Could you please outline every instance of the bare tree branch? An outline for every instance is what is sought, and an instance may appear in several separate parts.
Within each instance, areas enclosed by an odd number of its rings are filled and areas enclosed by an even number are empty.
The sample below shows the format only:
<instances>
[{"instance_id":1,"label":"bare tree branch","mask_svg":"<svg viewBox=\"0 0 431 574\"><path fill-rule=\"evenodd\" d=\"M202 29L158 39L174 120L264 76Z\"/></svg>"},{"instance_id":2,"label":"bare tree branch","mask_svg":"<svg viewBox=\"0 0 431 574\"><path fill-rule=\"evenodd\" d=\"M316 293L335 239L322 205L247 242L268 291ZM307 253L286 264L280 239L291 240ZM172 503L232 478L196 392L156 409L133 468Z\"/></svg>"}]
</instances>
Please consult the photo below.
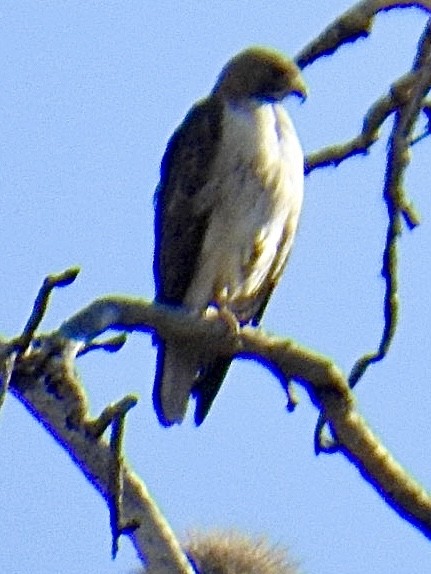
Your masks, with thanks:
<instances>
[{"instance_id":1,"label":"bare tree branch","mask_svg":"<svg viewBox=\"0 0 431 574\"><path fill-rule=\"evenodd\" d=\"M139 299L120 297L108 297L97 300L71 318L60 327L59 334L76 341L75 348L109 328L144 331L156 330L163 339L176 338L186 338L189 342L203 348L211 348L211 353L229 356L247 356L261 361L268 366L282 379L284 385L292 379L304 386L308 392L311 400L323 415L337 441L338 449L355 464L363 475L376 489L379 494L402 516L420 528L427 537L431 538L431 497L391 456L372 433L365 421L356 411L354 398L347 379L332 361L311 350L305 348L292 341L271 337L260 330L244 327L239 333L224 321L214 318L201 319L180 310L151 304Z\"/></svg>"},{"instance_id":2,"label":"bare tree branch","mask_svg":"<svg viewBox=\"0 0 431 574\"><path fill-rule=\"evenodd\" d=\"M328 26L317 38L312 41L304 48L300 52L295 58L297 65L302 69L311 64L320 57L327 56L333 53L344 44L353 42L362 37L367 37L371 32L375 16L382 11L387 11L398 8L416 8L431 13L431 0L414 1L376 0L362 0L345 12Z\"/></svg>"},{"instance_id":3,"label":"bare tree branch","mask_svg":"<svg viewBox=\"0 0 431 574\"><path fill-rule=\"evenodd\" d=\"M416 80L411 86L408 97L403 104L397 107L393 129L389 142L388 158L383 196L387 207L389 221L387 230L386 243L383 256L383 267L382 272L385 282L384 314L385 318L384 330L377 351L365 355L356 362L349 377L349 381L351 388L356 384L370 364L380 361L386 356L394 336L397 324L399 311L398 285L397 242L402 230L402 220L403 216L409 228L416 224L416 218L412 211L410 203L406 198L404 182L404 175L410 160L409 147L415 125L420 112L423 100L431 88L431 20L429 20L423 33L413 68L416 75Z\"/></svg>"},{"instance_id":4,"label":"bare tree branch","mask_svg":"<svg viewBox=\"0 0 431 574\"><path fill-rule=\"evenodd\" d=\"M404 75L394 82L387 93L371 105L364 117L362 130L360 134L348 141L342 144L334 144L307 155L305 162L305 173L307 175L316 169L331 166L337 167L341 163L351 157L358 155L364 155L368 153L369 149L380 137L380 129L389 116L395 112L399 106L406 102L410 95L412 88L417 83L418 73L416 70Z\"/></svg>"},{"instance_id":5,"label":"bare tree branch","mask_svg":"<svg viewBox=\"0 0 431 574\"><path fill-rule=\"evenodd\" d=\"M124 520L123 513L123 496L124 492L123 475L124 460L123 457L123 442L125 427L125 420L127 412L138 403L136 397L128 396L114 406L111 423L112 427L110 443L110 447L113 453L112 462L109 474L109 497L108 504L110 511L110 517L112 537L112 557L115 558L119 548L119 539L122 534L128 534L140 526L136 520L128 522ZM102 414L106 417L107 415L106 409Z\"/></svg>"},{"instance_id":6,"label":"bare tree branch","mask_svg":"<svg viewBox=\"0 0 431 574\"><path fill-rule=\"evenodd\" d=\"M89 480L109 503L113 497L112 469L116 464L116 456L105 439L96 437L94 421L89 416L86 396L81 384L74 371L73 361L76 345L71 346L68 342L54 335L49 337L41 336L30 350L17 361L10 385L10 390L24 405L30 412L61 445ZM168 524L150 496L144 483L137 477L129 466L122 464L122 493L121 516L123 525L140 525L126 531L142 560L160 571L168 571L174 574L193 574L192 570Z\"/></svg>"},{"instance_id":7,"label":"bare tree branch","mask_svg":"<svg viewBox=\"0 0 431 574\"><path fill-rule=\"evenodd\" d=\"M15 344L20 353L25 352L42 320L47 308L50 296L53 290L58 287L64 287L70 285L76 278L79 272L79 268L75 267L69 269L64 272L57 275L50 275L46 277L34 303L33 310L23 330L22 334Z\"/></svg>"}]
</instances>

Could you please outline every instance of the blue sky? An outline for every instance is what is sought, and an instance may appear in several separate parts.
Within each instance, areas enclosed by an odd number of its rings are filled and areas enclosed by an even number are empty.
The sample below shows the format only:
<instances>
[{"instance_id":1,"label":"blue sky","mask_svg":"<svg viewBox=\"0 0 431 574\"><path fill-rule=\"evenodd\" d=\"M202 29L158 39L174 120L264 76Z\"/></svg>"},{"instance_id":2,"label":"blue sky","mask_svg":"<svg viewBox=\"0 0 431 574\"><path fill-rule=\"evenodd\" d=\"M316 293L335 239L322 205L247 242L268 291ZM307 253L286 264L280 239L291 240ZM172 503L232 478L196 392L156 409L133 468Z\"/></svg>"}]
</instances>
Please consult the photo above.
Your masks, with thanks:
<instances>
[{"instance_id":1,"label":"blue sky","mask_svg":"<svg viewBox=\"0 0 431 574\"><path fill-rule=\"evenodd\" d=\"M226 60L247 45L263 43L292 56L352 2L337 0L299 2L243 0L162 2L96 0L3 0L0 6L0 66L2 73L0 96L0 222L3 250L0 283L0 330L5 337L17 334L25 323L44 275L78 264L83 270L74 285L55 294L42 330L55 329L67 317L99 295L117 293L152 297L153 194L166 141L194 101L208 93ZM78 360L78 370L86 386L93 414L130 391L140 394L140 403L130 414L126 437L127 458L148 486L178 534L197 528L236 528L288 547L306 574L328 574L339 568L344 574L430 572L431 548L424 536L399 518L341 455L314 457L313 433L317 412L299 388L300 405L289 415L279 383L259 365L236 360L205 424L196 430L191 414L183 426L165 430L158 425L150 400L155 358L149 335L135 334L117 356L94 353ZM354 158L335 169L318 170L306 179L304 211L292 259L264 317L265 329L296 340L333 358L346 373L361 354L376 346L382 330L381 254L386 222L381 193L385 164L385 138L366 157ZM57 444L12 396L0 412L0 541L0 571L9 574L29 571L47 574L92 574L129 572L137 563L132 545L124 538L116 562L111 562L109 520L106 505ZM358 407L388 449L426 487L431 487L429 324L431 214L429 141L417 144L407 178L408 192L422 215L422 225L411 233L405 231L400 243L400 293L402 304L399 329L387 361L371 368L357 389ZM287 102L306 152L357 134L365 111L410 66L425 17L417 10L379 15L371 38L348 46L304 71L311 95L303 106L296 99Z\"/></svg>"}]
</instances>

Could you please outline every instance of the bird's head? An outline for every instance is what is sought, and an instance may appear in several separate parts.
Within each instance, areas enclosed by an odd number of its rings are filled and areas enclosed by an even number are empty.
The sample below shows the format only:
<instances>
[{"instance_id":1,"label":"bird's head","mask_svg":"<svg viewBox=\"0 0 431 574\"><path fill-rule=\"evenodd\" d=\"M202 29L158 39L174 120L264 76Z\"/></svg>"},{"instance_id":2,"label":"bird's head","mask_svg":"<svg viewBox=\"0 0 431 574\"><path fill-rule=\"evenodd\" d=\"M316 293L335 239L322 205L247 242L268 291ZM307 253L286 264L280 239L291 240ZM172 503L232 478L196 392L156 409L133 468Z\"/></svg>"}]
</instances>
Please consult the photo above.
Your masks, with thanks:
<instances>
[{"instance_id":1,"label":"bird's head","mask_svg":"<svg viewBox=\"0 0 431 574\"><path fill-rule=\"evenodd\" d=\"M236 101L246 98L256 98L264 101L273 102L280 101L290 94L295 94L305 99L307 90L299 69L294 62L285 57L277 51L261 47L251 47L234 56L225 66L221 72L212 93L216 95L220 95L232 101Z\"/></svg>"}]
</instances>

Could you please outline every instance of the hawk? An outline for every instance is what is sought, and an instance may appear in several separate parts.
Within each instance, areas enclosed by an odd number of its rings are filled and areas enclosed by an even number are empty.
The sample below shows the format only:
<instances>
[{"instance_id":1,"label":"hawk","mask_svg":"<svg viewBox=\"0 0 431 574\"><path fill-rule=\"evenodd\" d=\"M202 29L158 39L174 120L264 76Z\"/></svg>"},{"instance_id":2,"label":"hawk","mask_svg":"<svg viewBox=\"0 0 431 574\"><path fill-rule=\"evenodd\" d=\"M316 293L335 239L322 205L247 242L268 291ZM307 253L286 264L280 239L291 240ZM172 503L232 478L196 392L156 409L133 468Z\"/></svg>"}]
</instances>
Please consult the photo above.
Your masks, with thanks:
<instances>
[{"instance_id":1,"label":"hawk","mask_svg":"<svg viewBox=\"0 0 431 574\"><path fill-rule=\"evenodd\" d=\"M258 324L290 254L297 227L303 198L303 153L292 122L280 102L292 92L305 98L306 89L297 66L276 51L260 47L251 47L234 56L222 70L210 95L195 104L169 140L161 165L160 181L155 194L155 242L154 271L156 286L156 299L159 303L182 307L191 312L203 314L212 306L232 313L240 324ZM166 426L183 421L191 394L196 398L195 422L198 426L205 418L227 372L231 359L218 356L210 358L208 351L177 341L159 340L153 399L160 422Z\"/></svg>"}]
</instances>

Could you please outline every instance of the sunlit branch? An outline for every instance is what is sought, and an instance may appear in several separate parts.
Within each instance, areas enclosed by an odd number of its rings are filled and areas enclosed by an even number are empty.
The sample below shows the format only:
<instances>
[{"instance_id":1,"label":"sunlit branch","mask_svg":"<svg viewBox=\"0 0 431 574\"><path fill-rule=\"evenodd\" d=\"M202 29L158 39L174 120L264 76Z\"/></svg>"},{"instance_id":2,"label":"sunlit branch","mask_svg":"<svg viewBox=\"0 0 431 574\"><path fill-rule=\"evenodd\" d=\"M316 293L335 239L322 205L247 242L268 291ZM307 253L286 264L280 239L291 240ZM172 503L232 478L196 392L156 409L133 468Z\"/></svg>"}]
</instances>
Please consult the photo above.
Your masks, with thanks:
<instances>
[{"instance_id":1,"label":"sunlit branch","mask_svg":"<svg viewBox=\"0 0 431 574\"><path fill-rule=\"evenodd\" d=\"M116 552L119 535L124 534L130 537L143 563L160 572L167 571L177 574L193 574L193 570L168 524L150 496L144 484L123 460L121 445L125 413L136 404L136 397L128 396L114 405L108 406L98 419L92 419L89 413L87 398L84 389L75 372L74 360L80 349L85 349L86 345L65 339L57 334L34 336L35 332L46 311L52 288L69 284L76 278L77 270L73 269L59 275L46 277L35 303L32 314L21 337L10 341L0 340L0 374L3 379L3 399L8 380L10 390L66 451L88 479L107 501L110 511L113 540L112 551ZM109 445L101 435L110 423L114 427ZM117 338L116 344L124 340L124 333Z\"/></svg>"},{"instance_id":2,"label":"sunlit branch","mask_svg":"<svg viewBox=\"0 0 431 574\"><path fill-rule=\"evenodd\" d=\"M115 405L115 413L111 424L112 428L110 442L110 447L113 454L109 471L109 489L108 506L110 510L110 519L112 538L112 557L115 558L118 552L120 535L132 532L139 527L139 523L136 519L126 522L124 518L123 506L124 494L123 471L124 466L123 447L123 441L125 429L125 421L128 411L138 403L136 397L126 397L126 400L121 401Z\"/></svg>"},{"instance_id":3,"label":"sunlit branch","mask_svg":"<svg viewBox=\"0 0 431 574\"><path fill-rule=\"evenodd\" d=\"M422 487L410 477L379 442L356 411L353 396L349 388L348 380L330 360L291 341L269 336L260 330L247 327L239 331L232 329L226 321L213 317L203 319L179 310L159 305L154 305L139 299L120 297L108 297L97 300L79 312L60 327L59 334L81 341L89 340L107 329L155 331L165 340L171 338L186 338L190 344L200 345L204 348L210 347L215 355L252 357L269 366L282 381L284 389L286 381L295 380L306 388L312 401L323 414L337 440L338 448L356 465L367 480L376 488L377 492L405 518L420 528L427 537L431 538L431 499Z\"/></svg>"},{"instance_id":4,"label":"sunlit branch","mask_svg":"<svg viewBox=\"0 0 431 574\"><path fill-rule=\"evenodd\" d=\"M102 495L110 505L114 502L115 512L110 507L115 536L122 533L130 537L143 563L157 569L175 574L194 574L192 569L183 553L175 536L148 491L144 483L120 457L116 459L109 442L99 434L112 422L111 415L116 415L116 407L108 407L96 421L89 416L86 394L74 370L73 360L77 346L55 335L41 337L18 361L10 383L10 390L57 441L65 450L91 483ZM126 409L134 404L134 398L126 397L120 404ZM121 476L112 471L119 465L122 469ZM114 443L118 443L118 432L114 437ZM114 537L113 550L117 544Z\"/></svg>"},{"instance_id":5,"label":"sunlit branch","mask_svg":"<svg viewBox=\"0 0 431 574\"><path fill-rule=\"evenodd\" d=\"M115 558L117 554L119 546L119 539L122 534L128 534L140 526L136 520L125 523L123 516L123 494L124 490L123 477L123 468L124 464L123 453L123 440L125 428L125 422L126 416L130 409L137 405L138 400L136 396L132 395L128 395L116 403L107 406L102 412L97 419L87 422L85 426L88 433L92 438L100 438L107 428L111 426L110 448L112 453L109 469L109 477L107 501L110 513L110 519L112 538L112 557Z\"/></svg>"},{"instance_id":6,"label":"sunlit branch","mask_svg":"<svg viewBox=\"0 0 431 574\"><path fill-rule=\"evenodd\" d=\"M388 155L383 197L386 204L389 218L383 260L382 274L385 281L384 316L384 328L381 340L377 351L365 355L356 362L349 377L349 381L351 388L355 385L364 373L370 364L380 361L386 356L395 333L399 312L397 242L402 230L402 217L410 228L416 224L416 217L410 207L410 203L406 198L404 182L404 175L410 161L410 152L409 147L415 125L421 110L423 100L431 88L431 19L427 24L419 45L417 55L412 69L416 74L416 81L411 85L408 99L397 108L393 129L389 140Z\"/></svg>"},{"instance_id":7,"label":"sunlit branch","mask_svg":"<svg viewBox=\"0 0 431 574\"><path fill-rule=\"evenodd\" d=\"M389 92L372 104L365 115L361 133L347 142L340 144L335 144L309 154L305 160L305 175L316 169L328 166L337 166L347 159L355 155L362 155L367 154L369 149L380 137L380 129L387 118L397 110L399 106L408 101L412 88L417 82L418 71L414 70L402 76L392 84ZM406 205L404 208L406 216L410 217L411 221L419 221L415 215L413 207ZM426 114L426 108L424 104L423 109Z\"/></svg>"},{"instance_id":8,"label":"sunlit branch","mask_svg":"<svg viewBox=\"0 0 431 574\"><path fill-rule=\"evenodd\" d=\"M315 39L306 46L295 58L297 65L302 69L309 65L319 58L333 53L341 46L346 43L351 43L362 37L367 37L371 32L375 16L382 11L387 11L398 8L416 8L431 13L431 0L416 1L372 0L362 0L345 12L335 20Z\"/></svg>"},{"instance_id":9,"label":"sunlit branch","mask_svg":"<svg viewBox=\"0 0 431 574\"><path fill-rule=\"evenodd\" d=\"M75 280L79 272L79 268L74 267L56 275L53 274L46 277L40 289L35 301L32 312L25 326L21 335L15 343L17 349L21 354L27 349L46 311L51 293L56 288L68 286Z\"/></svg>"}]
</instances>

